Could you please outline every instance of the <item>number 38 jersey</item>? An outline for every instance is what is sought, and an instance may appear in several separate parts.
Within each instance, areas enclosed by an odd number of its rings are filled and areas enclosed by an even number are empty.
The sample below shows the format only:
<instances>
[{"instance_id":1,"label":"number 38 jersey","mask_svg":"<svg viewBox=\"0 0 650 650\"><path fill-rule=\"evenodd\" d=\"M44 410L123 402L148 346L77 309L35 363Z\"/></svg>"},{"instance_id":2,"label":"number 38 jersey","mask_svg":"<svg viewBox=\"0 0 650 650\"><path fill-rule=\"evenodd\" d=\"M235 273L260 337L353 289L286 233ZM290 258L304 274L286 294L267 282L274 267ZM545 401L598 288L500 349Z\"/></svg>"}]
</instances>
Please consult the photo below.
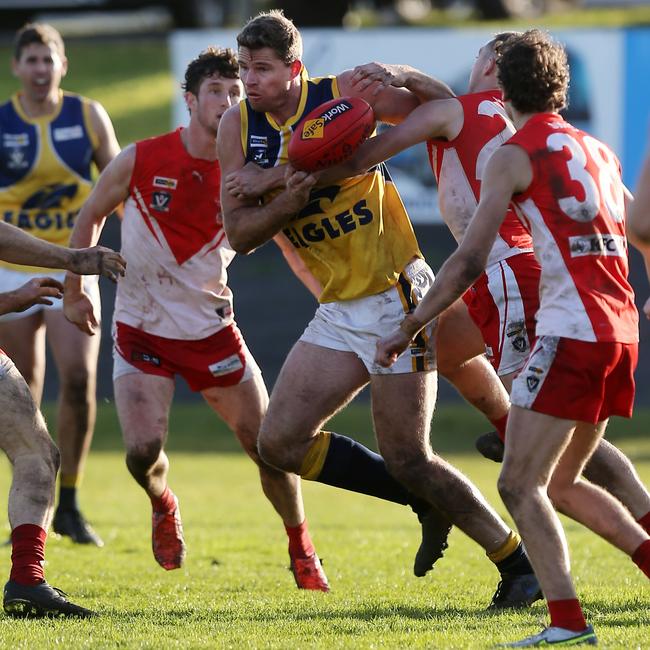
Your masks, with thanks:
<instances>
[{"instance_id":1,"label":"number 38 jersey","mask_svg":"<svg viewBox=\"0 0 650 650\"><path fill-rule=\"evenodd\" d=\"M495 89L456 97L463 109L463 126L457 137L450 141L435 139L427 141L430 163L438 184L440 209L443 218L456 240L461 241L478 204L483 173L488 159L497 148L511 137L515 130L506 113L499 90ZM516 215L510 209L500 229L488 259L488 266L519 253L532 251L532 239Z\"/></svg>"},{"instance_id":2,"label":"number 38 jersey","mask_svg":"<svg viewBox=\"0 0 650 650\"><path fill-rule=\"evenodd\" d=\"M608 342L631 343L638 341L638 318L633 291L628 281L628 262L625 222L624 188L618 160L608 147L591 136L575 128L555 113L535 114L506 144L520 146L529 156L533 172L532 182L525 192L512 196L516 211L532 233L535 253L542 267L537 335L553 335L590 342Z\"/></svg>"}]
</instances>

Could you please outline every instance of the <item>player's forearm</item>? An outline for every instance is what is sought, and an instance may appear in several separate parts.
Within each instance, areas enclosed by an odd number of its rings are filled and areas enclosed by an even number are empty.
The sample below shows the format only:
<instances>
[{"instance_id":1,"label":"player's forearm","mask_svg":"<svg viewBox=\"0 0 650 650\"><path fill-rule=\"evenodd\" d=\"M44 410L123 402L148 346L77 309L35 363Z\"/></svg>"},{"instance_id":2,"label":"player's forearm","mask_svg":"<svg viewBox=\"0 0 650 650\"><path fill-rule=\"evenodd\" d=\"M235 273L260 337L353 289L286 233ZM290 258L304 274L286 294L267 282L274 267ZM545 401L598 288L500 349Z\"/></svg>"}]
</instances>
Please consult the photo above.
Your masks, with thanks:
<instances>
[{"instance_id":1,"label":"player's forearm","mask_svg":"<svg viewBox=\"0 0 650 650\"><path fill-rule=\"evenodd\" d=\"M429 76L415 69L412 68L405 71L406 76L404 86L406 88L416 95L421 102L440 99L446 99L455 97L454 93L449 86L440 80Z\"/></svg>"},{"instance_id":2,"label":"player's forearm","mask_svg":"<svg viewBox=\"0 0 650 650\"><path fill-rule=\"evenodd\" d=\"M15 311L20 306L20 302L17 297L15 291L9 291L0 293L0 315L8 314Z\"/></svg>"},{"instance_id":3,"label":"player's forearm","mask_svg":"<svg viewBox=\"0 0 650 650\"><path fill-rule=\"evenodd\" d=\"M287 193L286 189L285 191L267 204L258 206L246 206L229 209L224 209L224 227L231 247L237 252L243 254L248 254L274 237L291 218L292 212L285 208L283 199Z\"/></svg>"},{"instance_id":4,"label":"player's forearm","mask_svg":"<svg viewBox=\"0 0 650 650\"><path fill-rule=\"evenodd\" d=\"M73 258L72 252L68 249L36 238L9 224L0 221L0 259L15 264L22 264L47 268L54 268L67 269L72 262Z\"/></svg>"},{"instance_id":5,"label":"player's forearm","mask_svg":"<svg viewBox=\"0 0 650 650\"><path fill-rule=\"evenodd\" d=\"M286 166L282 165L270 168L261 168L261 172L258 178L258 183L257 192L259 192L258 196L262 196L276 189L283 189L285 186L285 178Z\"/></svg>"},{"instance_id":6,"label":"player's forearm","mask_svg":"<svg viewBox=\"0 0 650 650\"><path fill-rule=\"evenodd\" d=\"M70 249L76 249L90 247L97 244L105 223L106 217L91 213L88 202L82 209L77 217L73 231L69 243ZM64 279L65 295L77 294L81 292L83 284L82 277L68 270Z\"/></svg>"},{"instance_id":7,"label":"player's forearm","mask_svg":"<svg viewBox=\"0 0 650 650\"><path fill-rule=\"evenodd\" d=\"M94 214L83 209L78 216L73 229L69 243L70 248L82 248L95 246L99 239L105 223L106 217L99 214Z\"/></svg>"},{"instance_id":8,"label":"player's forearm","mask_svg":"<svg viewBox=\"0 0 650 650\"><path fill-rule=\"evenodd\" d=\"M325 186L334 184L348 178L363 174L371 166L365 166L361 160L355 157L345 162L336 165L314 174L317 180L317 186Z\"/></svg>"},{"instance_id":9,"label":"player's forearm","mask_svg":"<svg viewBox=\"0 0 650 650\"><path fill-rule=\"evenodd\" d=\"M458 249L443 265L437 275L433 285L413 312L406 317L400 326L403 331L412 338L427 324L436 318L461 297L479 276L485 266L475 261Z\"/></svg>"}]
</instances>

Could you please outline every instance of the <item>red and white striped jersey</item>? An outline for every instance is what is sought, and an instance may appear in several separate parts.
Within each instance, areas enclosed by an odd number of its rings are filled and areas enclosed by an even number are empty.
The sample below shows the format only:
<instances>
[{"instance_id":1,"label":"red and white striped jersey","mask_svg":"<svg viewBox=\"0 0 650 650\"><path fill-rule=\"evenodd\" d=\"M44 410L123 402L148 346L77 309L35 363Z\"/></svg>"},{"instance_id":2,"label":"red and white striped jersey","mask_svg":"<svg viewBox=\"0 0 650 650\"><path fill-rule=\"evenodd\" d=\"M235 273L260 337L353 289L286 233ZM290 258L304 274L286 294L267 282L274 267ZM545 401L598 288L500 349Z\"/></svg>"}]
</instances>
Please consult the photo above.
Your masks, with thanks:
<instances>
[{"instance_id":1,"label":"red and white striped jersey","mask_svg":"<svg viewBox=\"0 0 650 650\"><path fill-rule=\"evenodd\" d=\"M537 334L558 336L590 342L607 342L632 343L638 341L638 318L633 291L628 281L628 255L625 231L625 213L624 192L619 161L607 146L566 122L556 113L535 114L507 143L520 146L529 156L533 172L533 181L525 192L512 196L518 214L532 232L535 254L541 265L540 306L537 316Z\"/></svg>"},{"instance_id":2,"label":"red and white striped jersey","mask_svg":"<svg viewBox=\"0 0 650 650\"><path fill-rule=\"evenodd\" d=\"M221 220L220 191L220 170L218 162L191 157L184 148L179 130L136 143L136 156L122 223L122 254L127 261L126 276L119 281L114 319L161 337L189 340L196 340L208 337L232 322L232 294L227 285L227 268L235 254L228 244Z\"/></svg>"},{"instance_id":3,"label":"red and white striped jersey","mask_svg":"<svg viewBox=\"0 0 650 650\"><path fill-rule=\"evenodd\" d=\"M463 126L457 137L452 141L432 139L427 144L431 166L438 184L440 210L443 218L456 240L461 241L479 202L482 177L488 160L494 151L515 133L515 129L507 115L499 92L497 89L456 97L462 106L464 115ZM487 260L489 265L522 252L532 251L532 238L510 208Z\"/></svg>"}]
</instances>

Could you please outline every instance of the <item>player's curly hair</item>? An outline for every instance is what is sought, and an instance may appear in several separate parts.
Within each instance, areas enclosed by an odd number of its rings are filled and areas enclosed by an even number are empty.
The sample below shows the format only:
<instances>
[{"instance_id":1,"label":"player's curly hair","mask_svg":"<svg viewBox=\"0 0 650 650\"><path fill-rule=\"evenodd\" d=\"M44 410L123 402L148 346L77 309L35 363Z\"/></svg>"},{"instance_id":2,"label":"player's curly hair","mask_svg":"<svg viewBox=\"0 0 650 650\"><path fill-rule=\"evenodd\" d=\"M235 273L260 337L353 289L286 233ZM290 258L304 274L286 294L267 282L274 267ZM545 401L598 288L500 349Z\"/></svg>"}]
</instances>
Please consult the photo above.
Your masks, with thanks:
<instances>
[{"instance_id":1,"label":"player's curly hair","mask_svg":"<svg viewBox=\"0 0 650 650\"><path fill-rule=\"evenodd\" d=\"M60 33L51 25L44 23L27 23L17 31L14 40L14 56L16 60L20 59L23 49L32 44L52 45L61 57L65 57L65 49L63 40Z\"/></svg>"},{"instance_id":2,"label":"player's curly hair","mask_svg":"<svg viewBox=\"0 0 650 650\"><path fill-rule=\"evenodd\" d=\"M239 79L239 67L235 52L230 48L209 47L204 50L194 59L187 66L185 73L184 81L181 85L183 91L190 92L197 97L202 81L216 73L220 74L223 78L235 79Z\"/></svg>"},{"instance_id":3,"label":"player's curly hair","mask_svg":"<svg viewBox=\"0 0 650 650\"><path fill-rule=\"evenodd\" d=\"M282 10L274 9L267 12L261 12L244 26L237 36L238 47L245 47L251 50L257 50L267 47L273 50L287 66L297 60L301 60L303 51L301 35L292 21L284 15Z\"/></svg>"},{"instance_id":4,"label":"player's curly hair","mask_svg":"<svg viewBox=\"0 0 650 650\"><path fill-rule=\"evenodd\" d=\"M566 107L569 82L569 69L566 51L563 45L552 39L549 34L536 28L508 38L498 49L497 64L497 75L506 101L511 102L514 108L521 113L556 112Z\"/></svg>"}]
</instances>

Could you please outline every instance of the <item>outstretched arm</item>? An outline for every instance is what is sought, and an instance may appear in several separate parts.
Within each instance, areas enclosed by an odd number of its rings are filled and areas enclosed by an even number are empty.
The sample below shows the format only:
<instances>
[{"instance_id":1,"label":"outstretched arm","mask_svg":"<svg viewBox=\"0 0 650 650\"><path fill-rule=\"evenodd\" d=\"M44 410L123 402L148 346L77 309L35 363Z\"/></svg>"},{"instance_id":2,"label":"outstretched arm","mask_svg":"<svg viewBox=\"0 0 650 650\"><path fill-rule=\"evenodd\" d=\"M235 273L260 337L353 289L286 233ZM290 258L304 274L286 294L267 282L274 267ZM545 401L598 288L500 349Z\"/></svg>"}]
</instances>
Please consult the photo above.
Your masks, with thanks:
<instances>
[{"instance_id":1,"label":"outstretched arm","mask_svg":"<svg viewBox=\"0 0 650 650\"><path fill-rule=\"evenodd\" d=\"M234 196L223 186L221 192L222 213L227 237L233 249L240 253L248 253L273 238L282 228L307 202L309 193L315 182L313 177L302 172L292 172L286 179L284 188L275 197L261 205L257 199L247 199ZM239 106L229 108L222 118L218 132L217 145L220 167L224 176L242 168L245 162L240 133L241 128Z\"/></svg>"},{"instance_id":2,"label":"outstretched arm","mask_svg":"<svg viewBox=\"0 0 650 650\"><path fill-rule=\"evenodd\" d=\"M458 299L471 285L485 268L490 250L505 216L512 195L527 188L532 179L532 172L527 154L517 146L505 146L495 152L488 163L482 185L480 202L461 244L442 266L433 285L413 313L406 316L398 329L377 343L376 361L382 366L390 366L407 347L417 333Z\"/></svg>"},{"instance_id":3,"label":"outstretched arm","mask_svg":"<svg viewBox=\"0 0 650 650\"><path fill-rule=\"evenodd\" d=\"M7 223L0 222L0 259L16 264L22 264L50 268L57 268L69 270L86 275L102 274L114 280L123 273L124 265L122 258L115 252L107 248L98 246L79 250L73 250L38 239Z\"/></svg>"},{"instance_id":4,"label":"outstretched arm","mask_svg":"<svg viewBox=\"0 0 650 650\"><path fill-rule=\"evenodd\" d=\"M413 93L405 88L400 88L392 86L383 86L377 81L362 89L359 84L354 84L354 70L346 70L337 76L337 83L341 96L351 96L360 97L369 103L373 110L377 121L393 124L397 124L404 120L420 103L419 98Z\"/></svg>"},{"instance_id":5,"label":"outstretched arm","mask_svg":"<svg viewBox=\"0 0 650 650\"><path fill-rule=\"evenodd\" d=\"M462 126L463 118L463 110L461 105L455 98L428 102L417 107L403 122L364 142L351 159L317 174L318 184L330 184L347 177L358 175L375 165L414 145L432 138L446 137L450 139L456 135Z\"/></svg>"},{"instance_id":6,"label":"outstretched arm","mask_svg":"<svg viewBox=\"0 0 650 650\"><path fill-rule=\"evenodd\" d=\"M449 86L440 80L429 76L422 72L408 65L373 62L355 67L353 71L352 83L362 92L370 87L376 95L383 88L390 86L407 89L416 95L421 102L455 97L454 93Z\"/></svg>"}]
</instances>

